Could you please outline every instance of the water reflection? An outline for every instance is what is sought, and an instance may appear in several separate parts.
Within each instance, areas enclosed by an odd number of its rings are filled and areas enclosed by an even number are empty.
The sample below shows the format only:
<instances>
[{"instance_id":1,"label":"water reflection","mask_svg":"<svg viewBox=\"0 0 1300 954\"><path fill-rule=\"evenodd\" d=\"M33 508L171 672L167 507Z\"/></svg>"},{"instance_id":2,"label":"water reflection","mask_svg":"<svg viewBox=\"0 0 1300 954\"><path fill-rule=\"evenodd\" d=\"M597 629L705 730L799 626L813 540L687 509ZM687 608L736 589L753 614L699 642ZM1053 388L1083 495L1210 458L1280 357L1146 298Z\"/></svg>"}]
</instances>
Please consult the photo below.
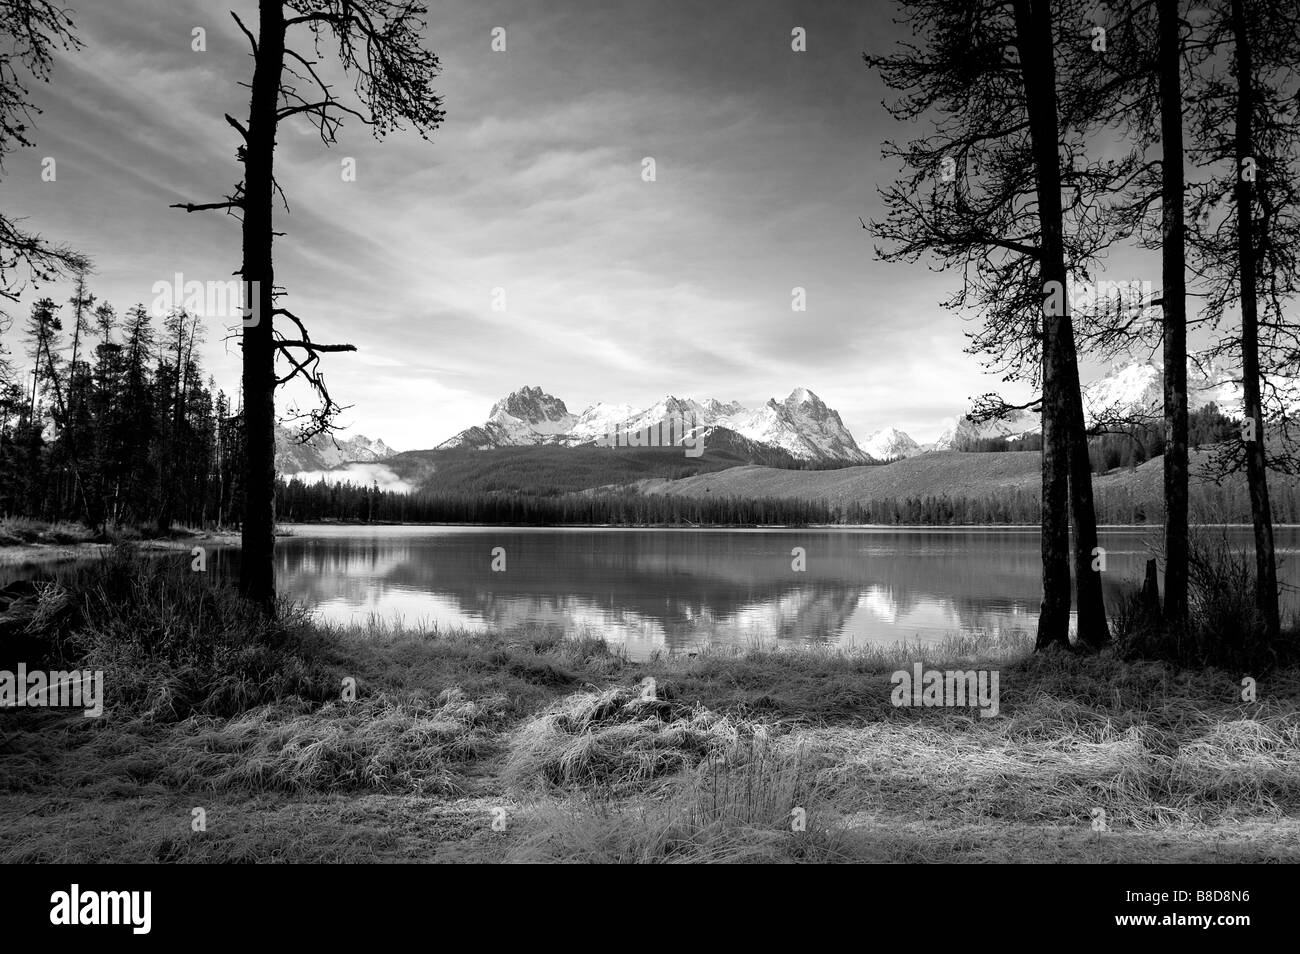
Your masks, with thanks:
<instances>
[{"instance_id":1,"label":"water reflection","mask_svg":"<svg viewBox=\"0 0 1300 954\"><path fill-rule=\"evenodd\" d=\"M892 529L812 531L529 529L399 527L298 527L277 542L278 587L283 595L311 604L322 618L348 623L376 616L412 623L478 630L546 623L569 633L586 631L623 644L636 656L658 649L678 651L710 643L820 643L850 645L932 642L957 633L1034 633L1040 595L1039 536L1033 529ZM1102 579L1108 602L1138 583L1161 533L1158 529L1102 532L1108 565ZM1283 603L1284 617L1299 613L1300 527L1278 528L1279 576L1288 586ZM215 549L209 552L209 572L237 574L238 548ZM1252 546L1249 528L1229 530L1230 539L1245 552ZM493 548L505 549L505 572L492 572ZM35 563L6 573L10 577L47 572ZM792 570L795 546L806 552L806 570Z\"/></svg>"},{"instance_id":2,"label":"water reflection","mask_svg":"<svg viewBox=\"0 0 1300 954\"><path fill-rule=\"evenodd\" d=\"M543 622L571 632L586 630L624 643L635 656L657 649L677 651L707 643L816 642L850 645L937 641L953 633L1034 633L1040 594L1039 541L1033 530L663 531L569 529L528 530L485 528L297 528L277 545L280 591L311 603L323 617L348 623L374 614L419 623L478 630ZM1139 582L1156 533L1119 531L1102 534L1108 561L1104 581L1108 601ZM492 549L505 548L506 571L492 572ZM793 547L805 548L806 571L793 571ZM1294 551L1298 532L1284 529L1281 541Z\"/></svg>"}]
</instances>

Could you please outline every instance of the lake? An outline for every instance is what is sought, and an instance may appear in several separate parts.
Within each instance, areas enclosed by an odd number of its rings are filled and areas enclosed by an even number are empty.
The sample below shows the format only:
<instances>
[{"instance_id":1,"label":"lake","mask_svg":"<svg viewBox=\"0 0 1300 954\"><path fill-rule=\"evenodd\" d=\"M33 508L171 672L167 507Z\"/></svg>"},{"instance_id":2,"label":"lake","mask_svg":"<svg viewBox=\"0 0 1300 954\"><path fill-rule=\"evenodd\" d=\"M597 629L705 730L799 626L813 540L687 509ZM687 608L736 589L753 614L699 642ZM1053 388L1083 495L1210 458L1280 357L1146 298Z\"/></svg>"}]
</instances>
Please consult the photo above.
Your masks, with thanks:
<instances>
[{"instance_id":1,"label":"lake","mask_svg":"<svg viewBox=\"0 0 1300 954\"><path fill-rule=\"evenodd\" d=\"M972 529L900 528L784 530L419 527L295 527L276 543L280 593L313 604L323 619L361 622L372 614L413 624L480 630L538 623L602 635L638 658L653 650L682 651L708 644L830 644L843 646L938 641L951 634L1035 632L1040 593L1039 539L1037 529ZM1157 528L1102 531L1107 563L1103 578L1108 602L1139 582L1162 532ZM1279 575L1290 586L1284 594L1284 617L1300 611L1295 589L1300 582L1300 528L1278 529ZM1235 546L1251 547L1249 528L1206 531L1228 534ZM796 546L806 551L806 570L792 570ZM218 569L228 562L219 551L211 559Z\"/></svg>"}]
</instances>

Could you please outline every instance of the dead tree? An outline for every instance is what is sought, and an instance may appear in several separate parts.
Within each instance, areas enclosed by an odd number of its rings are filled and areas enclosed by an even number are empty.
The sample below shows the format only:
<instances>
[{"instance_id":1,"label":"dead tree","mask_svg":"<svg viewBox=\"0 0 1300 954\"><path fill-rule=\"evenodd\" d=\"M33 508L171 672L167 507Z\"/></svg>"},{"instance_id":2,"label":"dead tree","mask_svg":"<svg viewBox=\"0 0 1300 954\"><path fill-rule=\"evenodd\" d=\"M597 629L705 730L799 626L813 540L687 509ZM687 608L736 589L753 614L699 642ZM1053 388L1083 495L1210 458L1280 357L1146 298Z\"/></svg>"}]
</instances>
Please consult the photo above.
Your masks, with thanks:
<instances>
[{"instance_id":1,"label":"dead tree","mask_svg":"<svg viewBox=\"0 0 1300 954\"><path fill-rule=\"evenodd\" d=\"M276 137L281 123L297 116L313 123L326 147L334 142L347 116L362 122L378 138L409 125L425 139L443 120L442 101L430 86L439 71L439 61L422 43L427 7L408 0L260 0L256 35L232 11L232 16L250 44L254 65L247 122L224 116L242 138L237 153L245 174L233 193L216 202L177 204L186 211L225 210L242 218L242 262L239 272L245 289L243 330L244 498L240 586L244 596L271 611L275 600L274 564L275 387L301 376L321 400L301 432L303 438L330 431L339 406L333 402L318 366L323 353L355 350L352 345L313 343L303 320L279 303L273 260L275 196L283 196L274 173ZM356 106L341 101L319 73L315 56L322 47L333 47L343 69L355 79ZM292 326L292 338L275 326L277 318ZM283 377L277 374L277 357L290 365Z\"/></svg>"}]
</instances>

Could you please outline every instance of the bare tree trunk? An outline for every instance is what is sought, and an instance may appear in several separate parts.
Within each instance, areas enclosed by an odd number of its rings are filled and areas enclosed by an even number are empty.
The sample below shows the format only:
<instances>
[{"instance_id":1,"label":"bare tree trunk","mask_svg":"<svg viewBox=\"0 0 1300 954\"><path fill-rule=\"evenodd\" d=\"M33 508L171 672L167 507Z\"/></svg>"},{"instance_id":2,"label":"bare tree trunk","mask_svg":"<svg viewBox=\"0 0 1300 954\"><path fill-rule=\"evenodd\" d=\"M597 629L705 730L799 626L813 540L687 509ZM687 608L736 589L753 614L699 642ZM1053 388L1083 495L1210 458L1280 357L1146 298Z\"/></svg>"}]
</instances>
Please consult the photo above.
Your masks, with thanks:
<instances>
[{"instance_id":1,"label":"bare tree trunk","mask_svg":"<svg viewBox=\"0 0 1300 954\"><path fill-rule=\"evenodd\" d=\"M1045 303L1042 319L1042 484L1041 539L1043 594L1035 648L1070 645L1068 631L1071 590L1069 563L1069 419L1066 393L1070 379L1063 360L1066 333L1064 256L1055 88L1050 15L1045 0L1014 0L1015 23L1034 159L1041 234L1039 272Z\"/></svg>"},{"instance_id":2,"label":"bare tree trunk","mask_svg":"<svg viewBox=\"0 0 1300 954\"><path fill-rule=\"evenodd\" d=\"M245 283L245 306L254 309L243 330L243 379L245 439L244 494L240 587L244 595L270 612L274 606L274 390L276 386L272 329L273 317L273 163L277 125L277 111L285 44L285 27L282 0L260 0L258 45L252 86L245 161L242 277Z\"/></svg>"},{"instance_id":3,"label":"bare tree trunk","mask_svg":"<svg viewBox=\"0 0 1300 954\"><path fill-rule=\"evenodd\" d=\"M1176 633L1186 626L1188 590L1189 531L1188 502L1188 428L1184 180L1179 0L1158 0L1159 44L1158 56L1162 149L1162 294L1164 365L1163 415L1165 428L1164 451L1165 543L1166 556L1164 611L1166 625Z\"/></svg>"},{"instance_id":4,"label":"bare tree trunk","mask_svg":"<svg viewBox=\"0 0 1300 954\"><path fill-rule=\"evenodd\" d=\"M1077 594L1078 638L1082 644L1094 648L1104 645L1109 639L1098 549L1098 536L1087 435L1084 420L1075 342L1071 318L1066 310L1063 321L1061 362L1065 372L1065 385L1062 397L1069 423L1069 434L1070 500L1074 531L1075 579Z\"/></svg>"},{"instance_id":5,"label":"bare tree trunk","mask_svg":"<svg viewBox=\"0 0 1300 954\"><path fill-rule=\"evenodd\" d=\"M1274 540L1267 484L1258 345L1258 310L1256 284L1257 259L1251 184L1243 174L1245 160L1253 158L1252 108L1253 104L1252 61L1243 0L1231 0L1231 16L1236 52L1237 95L1235 133L1236 172L1235 193L1238 233L1239 270L1241 287L1241 333L1244 412L1252 432L1245 446L1257 562L1256 601L1271 641L1278 639L1280 626Z\"/></svg>"}]
</instances>

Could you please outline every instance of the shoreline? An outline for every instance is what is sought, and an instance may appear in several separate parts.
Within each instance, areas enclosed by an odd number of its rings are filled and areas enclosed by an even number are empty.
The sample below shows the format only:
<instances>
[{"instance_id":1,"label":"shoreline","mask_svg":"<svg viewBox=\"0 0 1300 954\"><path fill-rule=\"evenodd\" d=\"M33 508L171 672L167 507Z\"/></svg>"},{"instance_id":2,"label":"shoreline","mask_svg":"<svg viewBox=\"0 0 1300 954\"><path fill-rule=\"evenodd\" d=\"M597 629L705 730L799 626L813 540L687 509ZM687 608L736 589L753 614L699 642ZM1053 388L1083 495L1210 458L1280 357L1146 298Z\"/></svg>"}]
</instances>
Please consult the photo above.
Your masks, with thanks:
<instances>
[{"instance_id":1,"label":"shoreline","mask_svg":"<svg viewBox=\"0 0 1300 954\"><path fill-rule=\"evenodd\" d=\"M1013 524L928 525L920 524L812 524L804 526L780 525L704 525L700 526L585 524L541 525L466 523L323 523L287 523L277 529L276 538L296 536L295 528L379 529L384 528L472 529L520 531L599 530L653 532L725 532L924 531L939 532L1006 531L1038 532L1037 525ZM183 551L201 543L239 544L239 532L221 530L174 537L114 542L91 541L0 543L0 567L19 566L31 563L53 564L88 558L106 553L125 543L145 551ZM1102 524L1099 531L1137 531L1162 529L1164 524ZM1250 523L1217 523L1213 524L1195 524L1192 528L1250 529ZM1275 530L1300 529L1300 524L1278 523L1273 525Z\"/></svg>"},{"instance_id":2,"label":"shoreline","mask_svg":"<svg viewBox=\"0 0 1300 954\"><path fill-rule=\"evenodd\" d=\"M62 543L54 542L32 542L0 545L0 567L17 566L32 562L49 563L60 563L105 554L124 544L130 544L143 551L186 551L198 544L219 541L238 542L238 534L226 531L212 531L191 536L115 542L83 541Z\"/></svg>"},{"instance_id":3,"label":"shoreline","mask_svg":"<svg viewBox=\"0 0 1300 954\"><path fill-rule=\"evenodd\" d=\"M450 522L330 522L294 522L277 526L276 537L294 537L296 528L378 529L399 528L514 530L628 530L687 533L716 530L762 532L805 532L809 530L929 530L933 532L970 532L974 530L1020 530L1025 533L1036 533L1039 528L1036 524L710 524L695 526L680 526L668 524L474 524ZM92 541L0 543L0 565L21 564L35 559L44 563L87 558L121 545L131 545L143 550L185 550L200 543L239 543L239 530L208 530L202 533L112 542ZM1161 530L1165 524L1098 524L1098 530ZM1228 522L1224 524L1192 524L1192 529L1252 529L1246 522ZM1300 524L1273 524L1275 530L1300 529Z\"/></svg>"}]
</instances>

